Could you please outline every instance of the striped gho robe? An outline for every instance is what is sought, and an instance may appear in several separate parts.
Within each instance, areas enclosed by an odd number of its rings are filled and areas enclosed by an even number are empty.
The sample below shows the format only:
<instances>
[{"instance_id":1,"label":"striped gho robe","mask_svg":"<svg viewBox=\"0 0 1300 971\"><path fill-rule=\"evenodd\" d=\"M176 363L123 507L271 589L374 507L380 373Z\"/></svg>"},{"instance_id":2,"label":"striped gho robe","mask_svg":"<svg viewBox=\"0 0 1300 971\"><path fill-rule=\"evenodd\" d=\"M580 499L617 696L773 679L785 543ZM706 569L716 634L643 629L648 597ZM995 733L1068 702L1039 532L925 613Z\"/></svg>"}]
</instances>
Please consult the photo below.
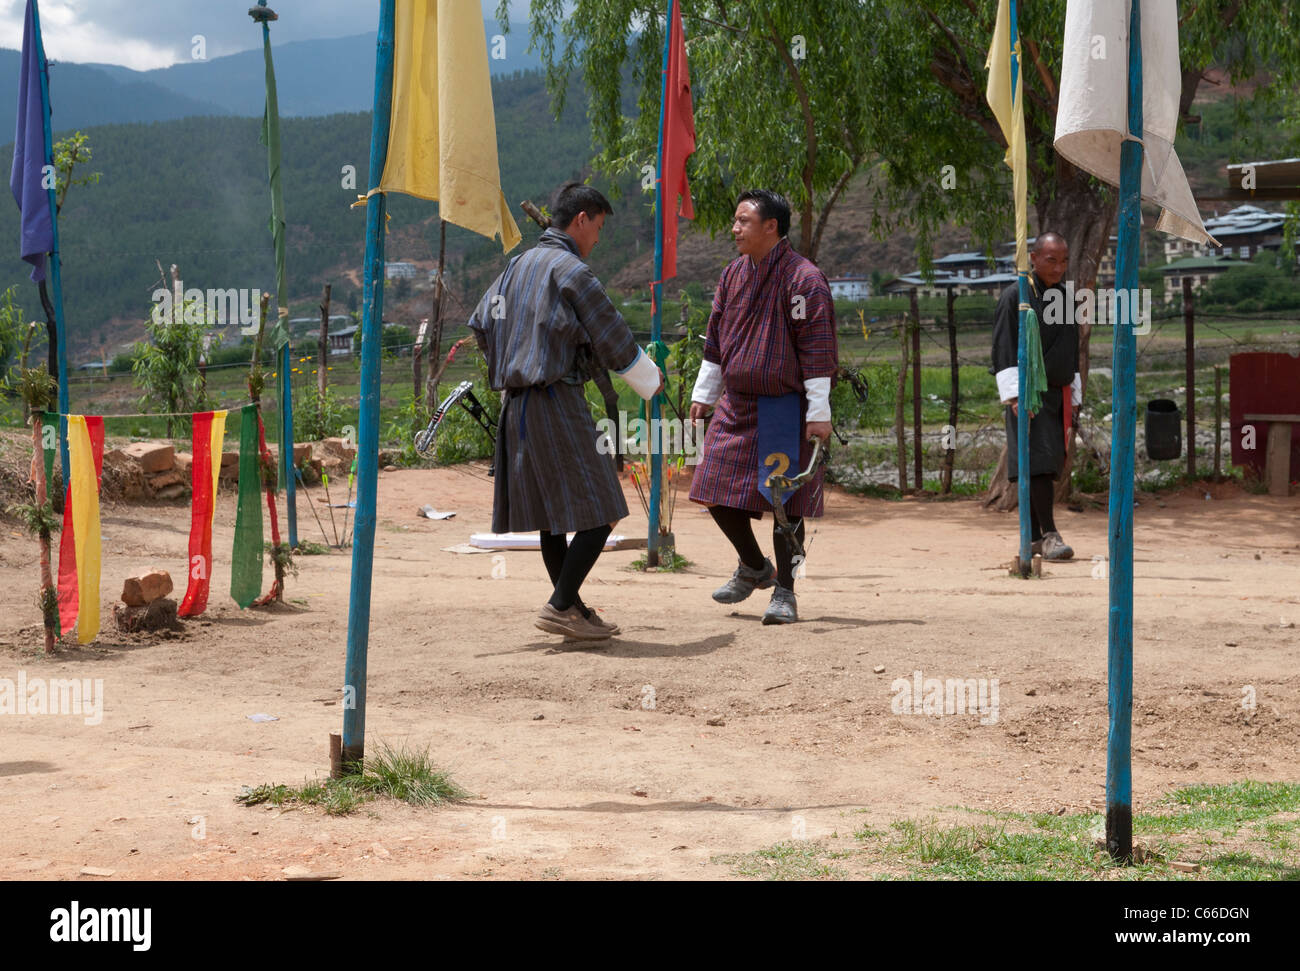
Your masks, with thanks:
<instances>
[{"instance_id":1,"label":"striped gho robe","mask_svg":"<svg viewBox=\"0 0 1300 971\"><path fill-rule=\"evenodd\" d=\"M601 437L582 389L588 377L580 360L589 355L596 366L615 370L644 397L657 387L658 371L639 349L628 326L566 232L548 228L534 248L515 258L482 298L468 324L488 362L490 387L502 393L503 402L497 428L495 489L492 528L494 532L545 530L557 534L613 523L629 514L608 448L601 450Z\"/></svg>"},{"instance_id":2,"label":"striped gho robe","mask_svg":"<svg viewBox=\"0 0 1300 971\"><path fill-rule=\"evenodd\" d=\"M743 509L757 515L772 508L759 491L758 397L805 391L806 379L833 378L839 364L833 299L824 274L783 239L756 265L745 255L729 264L719 280L707 329L702 374L692 400L709 402L699 389L709 381L704 372L710 363L720 369L722 390L708 428L689 495L693 502ZM788 500L786 510L791 517L822 516L824 470L820 471ZM808 403L806 396L801 397L799 437L803 443L799 464L787 474L798 474L811 459L811 447L803 435Z\"/></svg>"}]
</instances>

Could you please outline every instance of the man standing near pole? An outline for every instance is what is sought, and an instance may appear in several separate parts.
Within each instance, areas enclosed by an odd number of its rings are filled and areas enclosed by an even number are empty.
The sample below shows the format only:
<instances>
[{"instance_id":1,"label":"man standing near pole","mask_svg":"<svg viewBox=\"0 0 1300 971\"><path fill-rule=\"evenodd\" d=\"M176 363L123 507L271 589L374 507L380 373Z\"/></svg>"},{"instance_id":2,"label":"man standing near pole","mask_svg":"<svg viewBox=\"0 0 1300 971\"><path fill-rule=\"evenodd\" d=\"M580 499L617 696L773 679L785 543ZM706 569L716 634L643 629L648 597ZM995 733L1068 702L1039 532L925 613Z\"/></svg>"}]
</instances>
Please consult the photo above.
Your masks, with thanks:
<instances>
[{"instance_id":1,"label":"man standing near pole","mask_svg":"<svg viewBox=\"0 0 1300 971\"><path fill-rule=\"evenodd\" d=\"M831 431L830 389L838 363L834 305L826 278L815 264L796 253L789 243L790 205L782 195L768 190L749 190L739 197L732 232L740 256L725 269L718 284L707 329L704 356L692 395L691 418L699 422L718 406L705 438L689 499L709 507L710 514L736 550L740 561L729 582L712 594L718 603L743 602L754 590L775 587L763 624L787 624L798 620L794 587L794 551L774 522L773 541L776 565L762 555L750 522L773 507L759 490L768 473L786 474L786 469L768 464L777 450L795 475L811 461L811 438L828 439ZM802 544L805 516L821 517L823 469L788 500L787 513ZM786 450L760 446L784 436L792 443Z\"/></svg>"},{"instance_id":2,"label":"man standing near pole","mask_svg":"<svg viewBox=\"0 0 1300 971\"><path fill-rule=\"evenodd\" d=\"M588 375L580 362L589 351L597 367L612 368L645 400L663 389L663 373L636 344L630 330L585 261L599 240L600 231L612 208L603 195L589 186L570 182L558 195L551 224L533 249L514 259L486 292L468 324L488 362L490 387L502 392L503 403L497 431L493 532L540 531L542 554L554 591L534 622L542 630L584 640L604 640L620 631L583 604L578 590L596 562L614 525L629 511L582 390Z\"/></svg>"},{"instance_id":3,"label":"man standing near pole","mask_svg":"<svg viewBox=\"0 0 1300 971\"><path fill-rule=\"evenodd\" d=\"M1030 413L1030 498L1032 553L1056 562L1073 558L1073 550L1064 543L1053 519L1054 484L1064 468L1067 430L1077 427L1081 393L1081 379L1078 370L1078 336L1075 308L1060 283L1068 268L1068 245L1062 236L1049 231L1038 236L1029 255L1033 270L1028 301L1036 316L1046 383L1040 408ZM1005 408L1008 480L1018 481L1017 427L1019 397L1017 355L1019 332L1019 292L1016 283L1003 290L994 314L992 367Z\"/></svg>"}]
</instances>

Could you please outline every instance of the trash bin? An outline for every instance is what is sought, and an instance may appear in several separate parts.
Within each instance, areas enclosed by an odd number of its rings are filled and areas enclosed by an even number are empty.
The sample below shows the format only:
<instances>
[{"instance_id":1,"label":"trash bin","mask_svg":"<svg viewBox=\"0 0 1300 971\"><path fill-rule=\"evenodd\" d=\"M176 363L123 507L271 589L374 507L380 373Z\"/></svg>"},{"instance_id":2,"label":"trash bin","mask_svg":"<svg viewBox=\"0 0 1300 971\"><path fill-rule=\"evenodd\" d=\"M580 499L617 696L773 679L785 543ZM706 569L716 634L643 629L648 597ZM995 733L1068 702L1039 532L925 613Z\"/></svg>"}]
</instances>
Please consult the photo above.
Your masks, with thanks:
<instances>
[{"instance_id":1,"label":"trash bin","mask_svg":"<svg viewBox=\"0 0 1300 971\"><path fill-rule=\"evenodd\" d=\"M1145 418L1145 429L1146 449L1148 458L1154 461L1177 459L1181 456L1181 414L1176 402L1168 399L1154 399L1148 402Z\"/></svg>"}]
</instances>

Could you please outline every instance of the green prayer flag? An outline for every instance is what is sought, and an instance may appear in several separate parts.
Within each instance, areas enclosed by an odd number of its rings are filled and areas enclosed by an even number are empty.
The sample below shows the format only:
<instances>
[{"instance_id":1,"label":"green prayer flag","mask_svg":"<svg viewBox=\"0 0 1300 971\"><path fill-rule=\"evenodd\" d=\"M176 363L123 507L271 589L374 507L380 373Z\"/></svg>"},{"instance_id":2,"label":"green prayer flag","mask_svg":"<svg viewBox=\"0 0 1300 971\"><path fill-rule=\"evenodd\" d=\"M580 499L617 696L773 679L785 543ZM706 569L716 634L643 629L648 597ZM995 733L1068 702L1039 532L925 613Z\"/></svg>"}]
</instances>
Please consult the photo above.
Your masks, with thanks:
<instances>
[{"instance_id":1,"label":"green prayer flag","mask_svg":"<svg viewBox=\"0 0 1300 971\"><path fill-rule=\"evenodd\" d=\"M1025 381L1026 386L1021 396L1022 406L1028 409L1030 414L1036 414L1041 410L1043 396L1048 387L1042 350L1039 321L1036 313L1031 307L1026 314L1026 349L1027 359Z\"/></svg>"},{"instance_id":2,"label":"green prayer flag","mask_svg":"<svg viewBox=\"0 0 1300 971\"><path fill-rule=\"evenodd\" d=\"M249 404L243 407L241 415L237 515L231 565L231 596L241 608L248 608L259 595L262 584L263 558L263 534L261 504L261 480L257 406Z\"/></svg>"},{"instance_id":3,"label":"green prayer flag","mask_svg":"<svg viewBox=\"0 0 1300 971\"><path fill-rule=\"evenodd\" d=\"M286 220L283 196L281 170L281 143L277 88L268 29L264 28L264 44L266 99L260 142L268 148L268 177L271 194L271 209L269 226L273 239L276 274L277 319L271 330L271 346L278 350L290 339L283 323L287 318L288 304L285 267L286 261Z\"/></svg>"},{"instance_id":4,"label":"green prayer flag","mask_svg":"<svg viewBox=\"0 0 1300 971\"><path fill-rule=\"evenodd\" d=\"M47 485L47 494L53 496L53 474L54 462L58 447L57 441L58 437L57 432L53 437L55 442L51 445L47 444L50 437L45 431L46 428L52 427L57 430L59 426L59 413L44 412L42 418L42 445L44 462L45 478Z\"/></svg>"}]
</instances>

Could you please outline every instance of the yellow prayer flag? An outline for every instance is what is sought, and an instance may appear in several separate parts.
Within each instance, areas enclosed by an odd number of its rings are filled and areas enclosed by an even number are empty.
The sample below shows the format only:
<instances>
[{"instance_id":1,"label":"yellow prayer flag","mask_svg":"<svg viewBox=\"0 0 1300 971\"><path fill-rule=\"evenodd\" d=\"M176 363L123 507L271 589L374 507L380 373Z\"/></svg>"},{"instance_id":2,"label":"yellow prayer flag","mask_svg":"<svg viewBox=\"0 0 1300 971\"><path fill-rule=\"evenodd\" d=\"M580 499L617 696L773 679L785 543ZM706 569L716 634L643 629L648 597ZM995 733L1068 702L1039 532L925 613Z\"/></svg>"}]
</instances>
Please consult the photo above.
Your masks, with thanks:
<instances>
[{"instance_id":1,"label":"yellow prayer flag","mask_svg":"<svg viewBox=\"0 0 1300 971\"><path fill-rule=\"evenodd\" d=\"M1012 169L1017 246L1016 251L1017 272L1027 273L1030 267L1027 244L1027 156L1023 109L1023 69L1013 92L1012 87L1012 56L1013 36L1016 60L1022 67L1020 38L1010 18L1010 0L999 0L993 39L986 63L989 76L986 91L986 99L1008 143L1005 162Z\"/></svg>"},{"instance_id":2,"label":"yellow prayer flag","mask_svg":"<svg viewBox=\"0 0 1300 971\"><path fill-rule=\"evenodd\" d=\"M395 0L394 78L388 152L380 189L438 201L440 218L490 238L500 236L506 253L522 240L501 189L494 114L485 35L480 7L462 0Z\"/></svg>"},{"instance_id":3,"label":"yellow prayer flag","mask_svg":"<svg viewBox=\"0 0 1300 971\"><path fill-rule=\"evenodd\" d=\"M78 643L85 644L93 640L99 630L100 614L101 529L97 478L93 453L85 416L71 415L67 417L74 541L79 601L77 620Z\"/></svg>"},{"instance_id":4,"label":"yellow prayer flag","mask_svg":"<svg viewBox=\"0 0 1300 971\"><path fill-rule=\"evenodd\" d=\"M224 443L225 427L228 412L224 410L214 411L210 431L210 445L212 488L211 492L212 500L212 512L214 512L219 484L219 476Z\"/></svg>"}]
</instances>

